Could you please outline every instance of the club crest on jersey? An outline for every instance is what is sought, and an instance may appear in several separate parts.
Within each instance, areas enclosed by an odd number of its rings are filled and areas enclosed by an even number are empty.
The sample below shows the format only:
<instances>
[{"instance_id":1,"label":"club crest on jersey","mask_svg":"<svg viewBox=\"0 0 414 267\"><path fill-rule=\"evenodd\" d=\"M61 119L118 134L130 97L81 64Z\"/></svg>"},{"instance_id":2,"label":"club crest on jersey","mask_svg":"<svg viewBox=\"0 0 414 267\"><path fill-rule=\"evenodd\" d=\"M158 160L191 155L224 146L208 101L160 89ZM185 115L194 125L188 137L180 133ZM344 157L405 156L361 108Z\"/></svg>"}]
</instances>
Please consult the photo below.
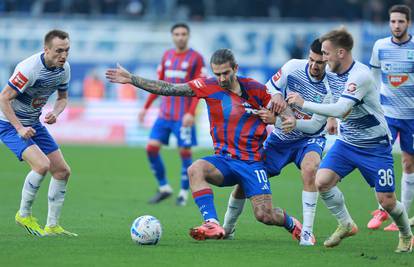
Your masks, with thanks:
<instances>
[{"instance_id":1,"label":"club crest on jersey","mask_svg":"<svg viewBox=\"0 0 414 267\"><path fill-rule=\"evenodd\" d=\"M273 82L277 82L281 77L282 73L282 69L280 69L276 74L272 76L272 78Z\"/></svg>"},{"instance_id":2,"label":"club crest on jersey","mask_svg":"<svg viewBox=\"0 0 414 267\"><path fill-rule=\"evenodd\" d=\"M186 61L185 61L181 63L181 68L183 69L187 69L189 65L190 64Z\"/></svg>"},{"instance_id":3,"label":"club crest on jersey","mask_svg":"<svg viewBox=\"0 0 414 267\"><path fill-rule=\"evenodd\" d=\"M408 50L407 53L407 59L409 60L413 60L414 58L414 50Z\"/></svg>"},{"instance_id":4,"label":"club crest on jersey","mask_svg":"<svg viewBox=\"0 0 414 267\"><path fill-rule=\"evenodd\" d=\"M18 72L14 77L11 82L11 83L19 89L21 89L25 86L28 81L28 77L27 79L21 72Z\"/></svg>"},{"instance_id":5,"label":"club crest on jersey","mask_svg":"<svg viewBox=\"0 0 414 267\"><path fill-rule=\"evenodd\" d=\"M245 102L242 104L245 109L245 112L249 114L257 114L258 112L258 110L253 108L252 107L249 103Z\"/></svg>"},{"instance_id":6,"label":"club crest on jersey","mask_svg":"<svg viewBox=\"0 0 414 267\"><path fill-rule=\"evenodd\" d=\"M350 94L354 95L357 88L357 85L354 83L350 83L347 88L347 91L346 92Z\"/></svg>"},{"instance_id":7,"label":"club crest on jersey","mask_svg":"<svg viewBox=\"0 0 414 267\"><path fill-rule=\"evenodd\" d=\"M388 79L390 84L394 87L398 87L402 85L402 84L408 80L408 75L388 75Z\"/></svg>"}]
</instances>

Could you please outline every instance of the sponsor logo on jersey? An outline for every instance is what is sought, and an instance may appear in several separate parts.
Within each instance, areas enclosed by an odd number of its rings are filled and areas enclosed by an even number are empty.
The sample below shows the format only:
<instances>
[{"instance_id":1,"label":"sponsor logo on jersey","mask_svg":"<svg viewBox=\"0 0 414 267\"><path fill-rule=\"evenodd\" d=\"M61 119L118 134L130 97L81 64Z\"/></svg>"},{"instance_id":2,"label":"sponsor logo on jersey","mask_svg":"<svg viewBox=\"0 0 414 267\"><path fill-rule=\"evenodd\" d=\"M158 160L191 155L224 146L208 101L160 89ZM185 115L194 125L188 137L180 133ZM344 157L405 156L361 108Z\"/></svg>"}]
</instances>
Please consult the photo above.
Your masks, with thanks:
<instances>
[{"instance_id":1,"label":"sponsor logo on jersey","mask_svg":"<svg viewBox=\"0 0 414 267\"><path fill-rule=\"evenodd\" d=\"M350 94L354 95L357 88L357 85L354 83L350 83L347 88L347 91L345 91L349 94Z\"/></svg>"},{"instance_id":2,"label":"sponsor logo on jersey","mask_svg":"<svg viewBox=\"0 0 414 267\"><path fill-rule=\"evenodd\" d=\"M414 58L414 50L408 50L407 53L407 59L409 60L413 60Z\"/></svg>"},{"instance_id":3,"label":"sponsor logo on jersey","mask_svg":"<svg viewBox=\"0 0 414 267\"><path fill-rule=\"evenodd\" d=\"M18 72L14 77L11 82L11 83L19 89L21 90L27 83L28 82L28 78L27 78L20 72Z\"/></svg>"},{"instance_id":4,"label":"sponsor logo on jersey","mask_svg":"<svg viewBox=\"0 0 414 267\"><path fill-rule=\"evenodd\" d=\"M183 69L187 69L189 65L190 64L186 61L185 61L181 63L181 68Z\"/></svg>"},{"instance_id":5,"label":"sponsor logo on jersey","mask_svg":"<svg viewBox=\"0 0 414 267\"><path fill-rule=\"evenodd\" d=\"M301 111L296 108L292 108L292 110L296 119L310 120L311 118L311 116L307 114L302 111Z\"/></svg>"},{"instance_id":6,"label":"sponsor logo on jersey","mask_svg":"<svg viewBox=\"0 0 414 267\"><path fill-rule=\"evenodd\" d=\"M242 105L245 109L245 112L249 114L258 114L258 110L253 108L249 103L244 102Z\"/></svg>"},{"instance_id":7,"label":"sponsor logo on jersey","mask_svg":"<svg viewBox=\"0 0 414 267\"><path fill-rule=\"evenodd\" d=\"M32 100L32 107L34 108L38 108L44 106L46 103L48 98L46 97L37 97Z\"/></svg>"},{"instance_id":8,"label":"sponsor logo on jersey","mask_svg":"<svg viewBox=\"0 0 414 267\"><path fill-rule=\"evenodd\" d=\"M388 75L388 79L390 84L395 87L399 87L400 86L405 82L408 80L408 75Z\"/></svg>"},{"instance_id":9,"label":"sponsor logo on jersey","mask_svg":"<svg viewBox=\"0 0 414 267\"><path fill-rule=\"evenodd\" d=\"M202 88L203 86L203 82L199 79L195 80L194 80L190 83L192 83L198 88Z\"/></svg>"},{"instance_id":10,"label":"sponsor logo on jersey","mask_svg":"<svg viewBox=\"0 0 414 267\"><path fill-rule=\"evenodd\" d=\"M274 82L276 82L281 78L282 72L281 68L276 74L272 76L273 83Z\"/></svg>"}]
</instances>

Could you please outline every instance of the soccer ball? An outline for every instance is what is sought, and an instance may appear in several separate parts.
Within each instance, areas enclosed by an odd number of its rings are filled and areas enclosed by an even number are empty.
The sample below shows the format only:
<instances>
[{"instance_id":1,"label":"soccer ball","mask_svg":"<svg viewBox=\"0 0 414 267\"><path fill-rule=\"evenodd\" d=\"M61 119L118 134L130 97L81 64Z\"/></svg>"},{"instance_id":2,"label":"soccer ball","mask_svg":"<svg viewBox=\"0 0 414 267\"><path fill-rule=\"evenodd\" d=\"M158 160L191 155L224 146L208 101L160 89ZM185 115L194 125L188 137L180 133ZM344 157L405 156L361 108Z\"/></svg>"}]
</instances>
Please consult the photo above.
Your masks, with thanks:
<instances>
[{"instance_id":1,"label":"soccer ball","mask_svg":"<svg viewBox=\"0 0 414 267\"><path fill-rule=\"evenodd\" d=\"M161 237L162 233L162 228L160 223L158 219L153 216L149 215L145 215L139 217L135 219L132 225L130 230L132 239L136 244L145 245L156 245L159 241Z\"/></svg>"}]
</instances>

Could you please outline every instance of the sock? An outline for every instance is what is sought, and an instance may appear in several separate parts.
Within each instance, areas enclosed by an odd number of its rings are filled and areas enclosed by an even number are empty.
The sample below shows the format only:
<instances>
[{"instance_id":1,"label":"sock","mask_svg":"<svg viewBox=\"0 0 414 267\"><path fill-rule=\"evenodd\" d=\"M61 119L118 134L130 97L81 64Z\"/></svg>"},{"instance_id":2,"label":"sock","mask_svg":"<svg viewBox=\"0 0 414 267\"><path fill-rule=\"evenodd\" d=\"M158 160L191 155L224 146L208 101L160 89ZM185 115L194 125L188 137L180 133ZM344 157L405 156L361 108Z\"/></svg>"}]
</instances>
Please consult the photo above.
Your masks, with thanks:
<instances>
[{"instance_id":1,"label":"sock","mask_svg":"<svg viewBox=\"0 0 414 267\"><path fill-rule=\"evenodd\" d=\"M295 226L294 222L291 216L289 216L284 210L283 214L284 212L284 228L290 232L292 232Z\"/></svg>"},{"instance_id":2,"label":"sock","mask_svg":"<svg viewBox=\"0 0 414 267\"><path fill-rule=\"evenodd\" d=\"M320 192L320 195L323 201L331 213L331 214L335 216L339 223L343 226L348 226L348 225L353 223L353 221L346 207L344 197L342 193L336 185L329 190L325 192Z\"/></svg>"},{"instance_id":3,"label":"sock","mask_svg":"<svg viewBox=\"0 0 414 267\"><path fill-rule=\"evenodd\" d=\"M32 205L36 197L36 195L45 176L45 175L38 174L38 173L32 170L27 174L22 190L22 194L19 212L20 216L25 217L29 216L31 215Z\"/></svg>"},{"instance_id":4,"label":"sock","mask_svg":"<svg viewBox=\"0 0 414 267\"><path fill-rule=\"evenodd\" d=\"M181 189L178 195L178 197L183 197L186 201L188 198L188 190L182 189Z\"/></svg>"},{"instance_id":5,"label":"sock","mask_svg":"<svg viewBox=\"0 0 414 267\"><path fill-rule=\"evenodd\" d=\"M58 222L63 204L66 191L67 180L58 180L52 177L50 181L48 195L48 213L46 226L54 226L58 225Z\"/></svg>"},{"instance_id":6,"label":"sock","mask_svg":"<svg viewBox=\"0 0 414 267\"><path fill-rule=\"evenodd\" d=\"M304 232L312 233L313 231L313 227L316 210L318 196L318 192L314 192L302 191L302 195L303 215L303 228L302 228Z\"/></svg>"},{"instance_id":7,"label":"sock","mask_svg":"<svg viewBox=\"0 0 414 267\"><path fill-rule=\"evenodd\" d=\"M231 232L234 228L236 224L237 220L242 212L245 203L245 199L240 199L234 198L232 194L231 193L229 199L227 209L224 218L223 227L227 233Z\"/></svg>"},{"instance_id":8,"label":"sock","mask_svg":"<svg viewBox=\"0 0 414 267\"><path fill-rule=\"evenodd\" d=\"M192 195L193 197L195 202L199 208L199 210L203 217L204 221L210 221L217 222L218 224L218 219L214 204L214 199L213 192L210 188L206 188L195 192L194 191Z\"/></svg>"},{"instance_id":9,"label":"sock","mask_svg":"<svg viewBox=\"0 0 414 267\"><path fill-rule=\"evenodd\" d=\"M409 213L414 196L414 173L409 174L407 173L403 173L401 183L401 201L404 206L406 210L407 214Z\"/></svg>"},{"instance_id":10,"label":"sock","mask_svg":"<svg viewBox=\"0 0 414 267\"><path fill-rule=\"evenodd\" d=\"M181 189L188 190L189 188L189 180L187 172L188 167L192 164L192 155L191 150L181 150L180 152L180 156L182 161L181 178Z\"/></svg>"},{"instance_id":11,"label":"sock","mask_svg":"<svg viewBox=\"0 0 414 267\"><path fill-rule=\"evenodd\" d=\"M150 166L158 182L159 186L162 186L168 184L167 177L166 179L165 173L165 169L164 164L161 157L159 153L160 147L149 145L146 146L147 156L150 163Z\"/></svg>"},{"instance_id":12,"label":"sock","mask_svg":"<svg viewBox=\"0 0 414 267\"><path fill-rule=\"evenodd\" d=\"M412 235L411 229L410 227L408 218L407 213L404 207L401 202L397 201L396 205L392 210L388 212L390 216L391 216L398 227L402 236L407 236Z\"/></svg>"}]
</instances>

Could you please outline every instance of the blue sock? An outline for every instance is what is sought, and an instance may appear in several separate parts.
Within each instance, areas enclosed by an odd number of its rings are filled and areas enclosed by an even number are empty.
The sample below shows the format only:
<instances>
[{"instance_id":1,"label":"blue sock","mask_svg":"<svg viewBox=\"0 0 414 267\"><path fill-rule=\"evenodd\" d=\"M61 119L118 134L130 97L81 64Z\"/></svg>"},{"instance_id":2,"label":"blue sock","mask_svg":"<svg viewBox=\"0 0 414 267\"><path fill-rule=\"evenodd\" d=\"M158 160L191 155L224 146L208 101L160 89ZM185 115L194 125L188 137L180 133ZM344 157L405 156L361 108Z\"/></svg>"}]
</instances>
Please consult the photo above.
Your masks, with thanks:
<instances>
[{"instance_id":1,"label":"blue sock","mask_svg":"<svg viewBox=\"0 0 414 267\"><path fill-rule=\"evenodd\" d=\"M158 182L159 186L162 186L168 184L167 177L166 179L165 173L165 169L164 164L161 157L159 153L159 147L155 146L148 145L146 151L147 149L147 156L150 163L150 166Z\"/></svg>"},{"instance_id":2,"label":"blue sock","mask_svg":"<svg viewBox=\"0 0 414 267\"><path fill-rule=\"evenodd\" d=\"M211 219L218 221L218 219L214 204L214 200L213 191L209 188L194 192L192 193L195 202L199 208L199 210L203 217L204 221Z\"/></svg>"},{"instance_id":3,"label":"blue sock","mask_svg":"<svg viewBox=\"0 0 414 267\"><path fill-rule=\"evenodd\" d=\"M284 228L290 232L292 232L295 226L294 222L291 216L289 216L285 211L284 214Z\"/></svg>"},{"instance_id":4,"label":"blue sock","mask_svg":"<svg viewBox=\"0 0 414 267\"><path fill-rule=\"evenodd\" d=\"M191 150L181 150L180 152L180 156L182 161L181 178L181 189L188 190L189 188L189 181L187 171L188 167L192 164L192 155Z\"/></svg>"}]
</instances>

